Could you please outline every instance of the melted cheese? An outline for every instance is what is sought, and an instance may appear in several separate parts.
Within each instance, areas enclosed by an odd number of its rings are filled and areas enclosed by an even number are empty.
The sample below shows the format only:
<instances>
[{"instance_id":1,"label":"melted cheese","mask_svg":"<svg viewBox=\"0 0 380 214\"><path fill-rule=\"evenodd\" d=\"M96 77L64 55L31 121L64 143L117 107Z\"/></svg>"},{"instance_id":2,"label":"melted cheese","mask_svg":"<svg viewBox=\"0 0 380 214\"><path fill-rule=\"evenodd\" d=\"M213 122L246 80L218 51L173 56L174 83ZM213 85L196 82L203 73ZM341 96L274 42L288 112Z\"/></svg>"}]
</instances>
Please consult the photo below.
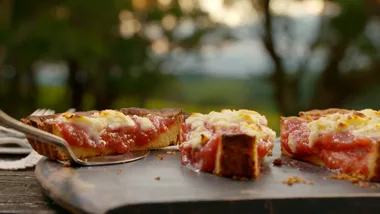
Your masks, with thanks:
<instances>
[{"instance_id":1,"label":"melted cheese","mask_svg":"<svg viewBox=\"0 0 380 214\"><path fill-rule=\"evenodd\" d=\"M376 111L371 109L366 109L359 111L355 111L343 114L339 113L330 114L308 123L308 127L311 132L309 138L309 146L312 147L318 137L323 134L328 134L340 132L349 132L357 137L364 137L368 138L376 137L380 137L380 111Z\"/></svg>"},{"instance_id":2,"label":"melted cheese","mask_svg":"<svg viewBox=\"0 0 380 214\"><path fill-rule=\"evenodd\" d=\"M93 132L98 132L106 128L115 129L121 126L136 126L135 122L131 118L131 117L120 112L113 110L105 110L103 111L97 112L90 116L78 116L68 112L60 115L56 120L60 121L69 122L73 122L79 125L85 126L86 128L95 131Z\"/></svg>"},{"instance_id":3,"label":"melted cheese","mask_svg":"<svg viewBox=\"0 0 380 214\"><path fill-rule=\"evenodd\" d=\"M288 137L288 145L291 151L291 152L295 153L296 151L296 146L297 144L293 136L293 135L290 134Z\"/></svg>"},{"instance_id":4,"label":"melted cheese","mask_svg":"<svg viewBox=\"0 0 380 214\"><path fill-rule=\"evenodd\" d=\"M227 130L235 128L239 128L243 134L246 134L252 136L256 136L257 140L261 140L266 137L268 137L272 140L275 140L276 134L274 131L267 127L267 121L265 117L254 111L246 110L231 110L225 109L220 112L213 111L208 114L204 114L196 113L187 118L185 123L191 127L190 136L188 137L189 141L183 142L190 144L194 147L200 146L202 143L207 142L207 139L212 137L212 133L206 128L207 125L212 126L217 130Z\"/></svg>"},{"instance_id":5,"label":"melted cheese","mask_svg":"<svg viewBox=\"0 0 380 214\"><path fill-rule=\"evenodd\" d=\"M144 117L139 117L135 115L133 116L140 125L141 129L144 131L146 131L150 129L155 128L155 126L153 124L148 118Z\"/></svg>"},{"instance_id":6,"label":"melted cheese","mask_svg":"<svg viewBox=\"0 0 380 214\"><path fill-rule=\"evenodd\" d=\"M88 134L92 136L96 140L95 143L105 143L100 137L103 130L107 128L112 129L116 129L122 126L125 127L133 127L137 125L131 117L122 113L118 111L112 110L103 110L95 113L89 116L80 116L73 113L67 112L60 115L56 118L50 121L51 122L57 121L68 122L72 122L87 130ZM150 129L155 127L151 121L147 118L134 115L132 116L140 126L143 131Z\"/></svg>"}]
</instances>

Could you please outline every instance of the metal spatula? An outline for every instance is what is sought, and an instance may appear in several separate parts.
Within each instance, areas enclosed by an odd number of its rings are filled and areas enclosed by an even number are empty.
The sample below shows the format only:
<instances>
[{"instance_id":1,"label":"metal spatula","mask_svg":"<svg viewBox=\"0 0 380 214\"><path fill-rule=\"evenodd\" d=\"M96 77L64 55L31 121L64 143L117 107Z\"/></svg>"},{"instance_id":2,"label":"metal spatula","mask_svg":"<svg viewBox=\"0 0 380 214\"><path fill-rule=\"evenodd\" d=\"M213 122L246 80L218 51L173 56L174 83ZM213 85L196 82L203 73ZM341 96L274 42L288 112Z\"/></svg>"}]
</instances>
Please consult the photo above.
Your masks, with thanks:
<instances>
[{"instance_id":1,"label":"metal spatula","mask_svg":"<svg viewBox=\"0 0 380 214\"><path fill-rule=\"evenodd\" d=\"M150 152L149 150L145 151L140 151L128 152L124 154L93 157L86 158L86 160L82 160L77 157L72 150L66 141L62 138L57 136L25 124L11 117L1 110L0 111L0 124L8 128L11 128L23 133L27 136L36 140L55 146L59 147L67 156L70 162L71 163L75 163L81 165L91 166L100 165L106 165L124 163L138 160L143 158L147 156Z\"/></svg>"}]
</instances>

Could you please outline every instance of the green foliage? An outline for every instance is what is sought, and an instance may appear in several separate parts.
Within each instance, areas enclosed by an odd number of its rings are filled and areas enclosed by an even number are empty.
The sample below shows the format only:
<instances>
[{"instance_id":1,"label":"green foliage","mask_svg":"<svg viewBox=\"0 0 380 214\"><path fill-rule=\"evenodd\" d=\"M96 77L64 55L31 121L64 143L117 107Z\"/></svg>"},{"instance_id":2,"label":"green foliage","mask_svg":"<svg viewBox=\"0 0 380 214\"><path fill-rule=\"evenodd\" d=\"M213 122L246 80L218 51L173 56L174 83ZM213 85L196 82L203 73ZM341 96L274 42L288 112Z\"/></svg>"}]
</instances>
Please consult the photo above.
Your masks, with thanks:
<instances>
[{"instance_id":1,"label":"green foliage","mask_svg":"<svg viewBox=\"0 0 380 214\"><path fill-rule=\"evenodd\" d=\"M366 25L368 17L365 10L365 1L355 0L338 0L337 2L341 8L341 13L337 17L332 20L332 24L335 29L339 31L341 35L341 39L349 38L353 38L360 34L363 30Z\"/></svg>"}]
</instances>

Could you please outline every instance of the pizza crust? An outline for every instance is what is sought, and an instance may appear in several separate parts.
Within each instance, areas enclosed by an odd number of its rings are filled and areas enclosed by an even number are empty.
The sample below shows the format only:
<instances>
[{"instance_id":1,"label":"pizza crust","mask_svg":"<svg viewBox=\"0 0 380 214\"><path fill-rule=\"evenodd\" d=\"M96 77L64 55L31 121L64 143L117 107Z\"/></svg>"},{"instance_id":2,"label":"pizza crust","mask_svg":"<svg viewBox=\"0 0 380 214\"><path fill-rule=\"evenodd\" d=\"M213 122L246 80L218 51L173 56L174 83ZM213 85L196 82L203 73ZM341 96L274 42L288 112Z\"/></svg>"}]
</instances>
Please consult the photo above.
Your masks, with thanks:
<instances>
[{"instance_id":1,"label":"pizza crust","mask_svg":"<svg viewBox=\"0 0 380 214\"><path fill-rule=\"evenodd\" d=\"M380 182L380 141L378 141L376 142L375 151L370 156L372 157L368 160L369 162L369 175L368 180L373 181Z\"/></svg>"},{"instance_id":2,"label":"pizza crust","mask_svg":"<svg viewBox=\"0 0 380 214\"><path fill-rule=\"evenodd\" d=\"M168 117L175 117L175 123L165 132L160 134L157 139L153 140L146 146L136 148L131 151L140 150L145 150L156 149L179 144L181 140L181 124L183 120L183 111L179 109L173 109L151 110L139 108L124 108L119 111L127 115L137 115L142 117L149 114L154 115ZM29 143L36 152L53 160L57 160L64 161L68 160L66 154L60 148L29 138L28 139ZM21 122L59 136L55 130L54 124L46 123L46 120L54 118L58 116L58 114L45 116L30 116L21 120ZM116 149L107 148L101 151L88 147L85 148L77 146L70 145L70 147L78 158L83 159L90 157L114 154L117 154ZM76 112L75 115L87 116L92 114L97 111L90 111L86 112Z\"/></svg>"},{"instance_id":3,"label":"pizza crust","mask_svg":"<svg viewBox=\"0 0 380 214\"><path fill-rule=\"evenodd\" d=\"M343 109L337 108L328 108L330 109L318 110L320 109L315 109L308 111L303 111L299 112L299 116L302 117L311 117L309 116L315 117L319 117L324 116L330 114L339 113L343 114L348 113L354 111L352 110Z\"/></svg>"},{"instance_id":4,"label":"pizza crust","mask_svg":"<svg viewBox=\"0 0 380 214\"><path fill-rule=\"evenodd\" d=\"M244 178L255 178L259 175L260 171L260 161L258 157L257 148L257 143L256 138L248 135L240 134L235 135L222 135L221 140L218 146L216 158L216 163L214 171L214 174L221 176L227 177Z\"/></svg>"}]
</instances>

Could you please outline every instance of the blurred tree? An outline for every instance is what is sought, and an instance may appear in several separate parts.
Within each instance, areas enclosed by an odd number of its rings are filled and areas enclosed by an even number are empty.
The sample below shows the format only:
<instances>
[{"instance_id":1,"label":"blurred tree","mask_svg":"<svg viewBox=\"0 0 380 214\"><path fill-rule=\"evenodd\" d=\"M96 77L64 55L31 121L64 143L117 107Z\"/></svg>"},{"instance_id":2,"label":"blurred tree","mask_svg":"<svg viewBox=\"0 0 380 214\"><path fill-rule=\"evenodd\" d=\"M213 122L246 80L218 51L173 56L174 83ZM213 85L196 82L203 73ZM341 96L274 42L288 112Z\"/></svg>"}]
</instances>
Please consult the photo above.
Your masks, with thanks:
<instances>
[{"instance_id":1,"label":"blurred tree","mask_svg":"<svg viewBox=\"0 0 380 214\"><path fill-rule=\"evenodd\" d=\"M201 9L198 0L119 0L105 1L99 0L85 1L63 0L28 2L17 0L0 0L0 107L7 111L24 108L30 110L36 107L35 99L38 92L32 65L37 61L41 60L50 62L65 61L68 67L67 96L61 98L62 103L58 104L59 110L69 107L84 109L83 102L84 98L90 96L94 99L93 105L85 107L100 109L110 108L118 97L128 97L139 100L137 104L143 108L150 96L164 93L162 87L172 83L178 89L178 84L173 83L174 79L163 71L169 71L163 65L179 53L196 53L199 57L206 37L218 30L224 32L226 26L217 22ZM275 37L281 29L287 30L287 46L291 47L295 42L290 31L292 18L288 16L274 14L271 8L274 0L239 0L252 3L262 21L262 42L272 60L274 67L270 80L274 87L274 96L279 109L283 115L295 114L301 110L315 108L342 107L360 93L365 93L373 88L379 80L380 63L377 46L372 42L378 38L370 38L368 31L378 29L379 22L376 18L380 13L378 0L349 0L323 1L325 9L320 15L320 27L293 71L285 65L293 53L291 49L286 53L281 52ZM327 59L318 75L313 74L308 67L317 51L327 52ZM221 41L231 40L231 28L223 33ZM325 15L332 8L339 8L335 15ZM236 1L225 0L225 5L233 7ZM202 100L220 99L210 91L210 97ZM171 100L175 96L179 93L170 93ZM218 100L213 100L214 104L220 104ZM309 81L311 75L314 81Z\"/></svg>"},{"instance_id":2,"label":"blurred tree","mask_svg":"<svg viewBox=\"0 0 380 214\"><path fill-rule=\"evenodd\" d=\"M31 103L31 108L35 107L36 90L34 73L31 68L36 60L55 61L64 60L68 66L68 95L61 100L71 100L65 104L81 111L85 93L91 93L95 99L95 108L101 109L109 108L117 96L137 96L140 100L139 105L144 106L146 99L164 83L165 76L162 72L161 65L168 57L173 50L197 50L200 46L201 38L217 26L216 24L204 25L212 22L207 15L200 8L196 0L179 1L165 0L158 0L124 1L120 0L106 1L99 0L85 1L63 0L31 2L0 0L0 71L4 62L15 67L16 73L11 83L1 87L0 103L5 110L10 110L16 103L5 104L11 97L17 100L24 101L26 97ZM177 33L182 24L196 24L191 35L184 36ZM27 79L28 84L24 84L23 79ZM21 88L27 93L22 95Z\"/></svg>"},{"instance_id":3,"label":"blurred tree","mask_svg":"<svg viewBox=\"0 0 380 214\"><path fill-rule=\"evenodd\" d=\"M380 74L374 65L379 62L379 56L374 54L375 48L369 39L366 30L370 22L374 20L374 16L378 16L380 14L373 11L378 11L379 5L375 0L360 1L350 0L324 1L325 6L323 11L332 6L340 10L336 16L328 16L322 11L320 28L314 40L310 45L306 55L303 60L299 63L298 68L295 72L290 72L285 68L284 63L287 59L279 54L278 48L274 42L274 29L273 20L278 18L271 13L271 0L253 0L252 3L261 14L263 20L264 30L262 39L263 43L271 58L274 65L274 72L270 79L274 86L275 90L275 99L278 105L280 112L284 115L296 115L300 110L319 108L343 107L348 101L347 99L366 92L380 80ZM326 64L322 70L316 82L316 86L312 92L309 102L305 102L300 98L303 91L302 82L314 52L319 49L327 50L328 55ZM369 65L362 67L358 66L359 62L355 58L363 55L369 58Z\"/></svg>"}]
</instances>

